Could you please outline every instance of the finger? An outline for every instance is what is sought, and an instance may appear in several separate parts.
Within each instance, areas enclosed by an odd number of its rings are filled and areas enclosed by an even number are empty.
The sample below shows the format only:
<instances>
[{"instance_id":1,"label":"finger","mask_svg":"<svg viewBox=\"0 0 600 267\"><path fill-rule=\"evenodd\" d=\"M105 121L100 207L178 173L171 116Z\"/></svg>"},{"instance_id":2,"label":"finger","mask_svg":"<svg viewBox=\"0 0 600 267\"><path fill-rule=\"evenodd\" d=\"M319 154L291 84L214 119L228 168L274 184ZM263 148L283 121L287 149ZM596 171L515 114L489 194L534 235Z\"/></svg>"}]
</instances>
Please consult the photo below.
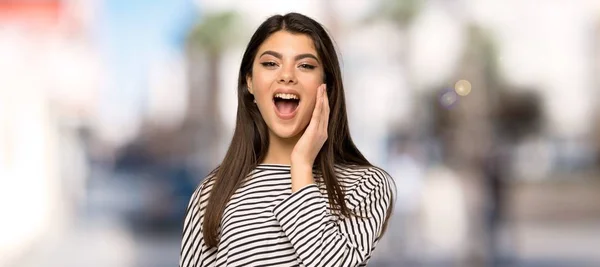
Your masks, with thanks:
<instances>
[{"instance_id":1,"label":"finger","mask_svg":"<svg viewBox=\"0 0 600 267\"><path fill-rule=\"evenodd\" d=\"M328 115L330 110L330 105L326 88L325 84L324 86L323 101L324 106L324 110L327 114L325 115Z\"/></svg>"},{"instance_id":2,"label":"finger","mask_svg":"<svg viewBox=\"0 0 600 267\"><path fill-rule=\"evenodd\" d=\"M330 109L329 104L328 96L327 94L326 87L324 84L323 88L322 107L323 105L322 117L321 124L322 122L321 129L326 133L327 133L329 118Z\"/></svg>"},{"instance_id":3,"label":"finger","mask_svg":"<svg viewBox=\"0 0 600 267\"><path fill-rule=\"evenodd\" d=\"M321 104L323 100L322 91L322 86L320 86L316 95L317 100L316 100L312 118L315 122L319 123L320 119L322 113L323 105ZM319 126L319 124L316 125Z\"/></svg>"}]
</instances>

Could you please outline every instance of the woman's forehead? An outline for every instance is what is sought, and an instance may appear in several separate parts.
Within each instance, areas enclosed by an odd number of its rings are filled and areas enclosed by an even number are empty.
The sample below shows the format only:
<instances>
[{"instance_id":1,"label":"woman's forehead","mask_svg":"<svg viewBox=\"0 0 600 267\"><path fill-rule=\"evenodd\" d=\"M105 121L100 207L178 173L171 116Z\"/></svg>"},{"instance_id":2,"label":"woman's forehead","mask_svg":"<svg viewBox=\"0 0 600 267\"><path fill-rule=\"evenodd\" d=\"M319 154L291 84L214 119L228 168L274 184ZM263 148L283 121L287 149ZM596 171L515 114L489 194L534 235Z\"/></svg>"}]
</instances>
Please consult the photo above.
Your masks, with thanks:
<instances>
[{"instance_id":1,"label":"woman's forehead","mask_svg":"<svg viewBox=\"0 0 600 267\"><path fill-rule=\"evenodd\" d=\"M287 31L282 30L274 33L270 36L263 42L259 48L258 54L256 54L260 56L264 51L273 51L278 53L285 57L289 56L293 57L299 54L311 53L318 57L317 52L315 48L314 43L311 37L305 34L301 34L291 33Z\"/></svg>"}]
</instances>

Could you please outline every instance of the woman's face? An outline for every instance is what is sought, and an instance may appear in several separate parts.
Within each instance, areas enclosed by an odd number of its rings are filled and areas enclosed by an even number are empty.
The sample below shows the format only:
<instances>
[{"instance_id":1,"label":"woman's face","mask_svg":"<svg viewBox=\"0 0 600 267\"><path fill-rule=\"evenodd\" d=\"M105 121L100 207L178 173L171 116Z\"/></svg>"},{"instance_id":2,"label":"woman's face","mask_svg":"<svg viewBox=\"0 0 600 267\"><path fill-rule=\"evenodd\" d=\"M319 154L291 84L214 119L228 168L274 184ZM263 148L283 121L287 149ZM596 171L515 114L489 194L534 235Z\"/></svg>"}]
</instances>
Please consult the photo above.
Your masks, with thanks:
<instances>
[{"instance_id":1,"label":"woman's face","mask_svg":"<svg viewBox=\"0 0 600 267\"><path fill-rule=\"evenodd\" d=\"M304 131L310 121L316 101L317 88L324 83L324 72L321 60L318 56L312 40L308 35L300 34L293 34L286 31L277 31L265 40L259 48L253 63L252 76L247 77L248 90L254 95L259 110L271 133L280 138L289 138L296 137Z\"/></svg>"}]
</instances>

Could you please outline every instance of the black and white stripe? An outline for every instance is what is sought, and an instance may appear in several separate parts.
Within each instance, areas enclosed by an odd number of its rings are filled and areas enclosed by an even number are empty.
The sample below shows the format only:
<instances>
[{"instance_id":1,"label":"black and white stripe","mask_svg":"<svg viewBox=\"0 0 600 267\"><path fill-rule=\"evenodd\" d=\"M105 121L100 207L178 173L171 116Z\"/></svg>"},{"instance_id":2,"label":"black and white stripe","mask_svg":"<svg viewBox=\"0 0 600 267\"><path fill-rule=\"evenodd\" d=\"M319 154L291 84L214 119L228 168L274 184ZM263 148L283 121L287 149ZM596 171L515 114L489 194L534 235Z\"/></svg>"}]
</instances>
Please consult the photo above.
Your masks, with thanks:
<instances>
[{"instance_id":1,"label":"black and white stripe","mask_svg":"<svg viewBox=\"0 0 600 267\"><path fill-rule=\"evenodd\" d=\"M214 177L210 176L205 179L191 197L184 223L180 262L179 267L230 266L366 266L377 242L392 199L391 177L377 167L336 166L335 171L345 193L345 200L349 208L360 216L343 217L331 212L325 187L322 183L308 185L292 194L291 185L290 167L286 165L274 165L262 164L249 174L244 183L232 197L225 210L221 222L219 246L215 248L206 247L202 237L202 221L209 194L214 182Z\"/></svg>"}]
</instances>

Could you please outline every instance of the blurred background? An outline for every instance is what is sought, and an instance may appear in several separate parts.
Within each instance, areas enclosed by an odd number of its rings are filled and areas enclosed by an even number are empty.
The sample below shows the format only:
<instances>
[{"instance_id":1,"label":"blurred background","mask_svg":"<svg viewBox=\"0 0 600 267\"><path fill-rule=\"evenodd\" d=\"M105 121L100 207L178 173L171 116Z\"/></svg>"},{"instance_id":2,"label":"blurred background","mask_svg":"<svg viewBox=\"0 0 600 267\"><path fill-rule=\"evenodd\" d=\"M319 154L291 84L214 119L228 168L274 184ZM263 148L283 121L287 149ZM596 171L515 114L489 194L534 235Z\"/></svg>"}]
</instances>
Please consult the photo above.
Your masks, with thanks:
<instances>
[{"instance_id":1,"label":"blurred background","mask_svg":"<svg viewBox=\"0 0 600 267\"><path fill-rule=\"evenodd\" d=\"M189 197L202 178L222 160L235 124L237 72L246 43L261 21L276 13L301 12L323 23L336 41L341 56L351 131L356 144L372 163L389 171L397 183L397 202L389 231L379 244L370 266L600 266L600 33L600 0L333 0L275 1L185 0L0 0L0 266L176 266L178 262L182 220Z\"/></svg>"}]
</instances>

